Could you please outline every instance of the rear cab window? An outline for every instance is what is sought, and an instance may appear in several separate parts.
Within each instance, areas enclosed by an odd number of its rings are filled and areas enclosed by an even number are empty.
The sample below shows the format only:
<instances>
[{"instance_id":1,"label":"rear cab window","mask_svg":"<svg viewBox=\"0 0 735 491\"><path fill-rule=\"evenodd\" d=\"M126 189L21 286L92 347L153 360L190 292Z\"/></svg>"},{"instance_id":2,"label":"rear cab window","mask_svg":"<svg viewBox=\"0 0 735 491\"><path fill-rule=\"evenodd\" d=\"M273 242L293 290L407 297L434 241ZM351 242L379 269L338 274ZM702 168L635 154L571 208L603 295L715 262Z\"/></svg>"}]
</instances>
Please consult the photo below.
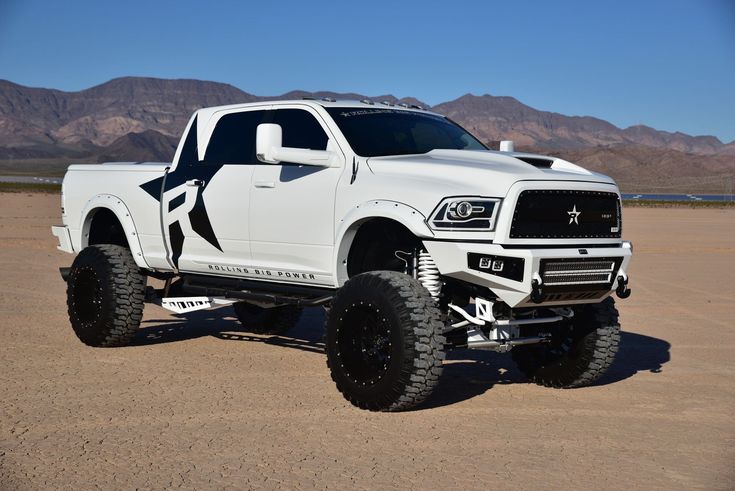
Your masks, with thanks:
<instances>
[{"instance_id":1,"label":"rear cab window","mask_svg":"<svg viewBox=\"0 0 735 491\"><path fill-rule=\"evenodd\" d=\"M205 154L204 163L229 164L257 164L256 149L256 133L258 125L264 122L269 111L263 110L251 110L227 114L219 119L211 136Z\"/></svg>"}]
</instances>

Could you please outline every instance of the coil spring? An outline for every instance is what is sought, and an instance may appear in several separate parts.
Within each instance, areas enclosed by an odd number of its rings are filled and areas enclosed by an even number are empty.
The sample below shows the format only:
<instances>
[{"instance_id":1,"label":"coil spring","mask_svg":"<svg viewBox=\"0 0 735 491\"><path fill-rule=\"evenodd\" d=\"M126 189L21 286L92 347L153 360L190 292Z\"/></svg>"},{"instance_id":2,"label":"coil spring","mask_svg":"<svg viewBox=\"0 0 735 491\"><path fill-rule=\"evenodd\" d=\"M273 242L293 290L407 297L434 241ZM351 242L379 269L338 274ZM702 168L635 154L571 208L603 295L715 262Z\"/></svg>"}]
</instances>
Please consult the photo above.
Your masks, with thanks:
<instances>
[{"instance_id":1,"label":"coil spring","mask_svg":"<svg viewBox=\"0 0 735 491\"><path fill-rule=\"evenodd\" d=\"M438 299L443 285L441 279L439 271L433 259L429 253L425 251L421 251L418 256L417 279L429 292L434 299Z\"/></svg>"}]
</instances>

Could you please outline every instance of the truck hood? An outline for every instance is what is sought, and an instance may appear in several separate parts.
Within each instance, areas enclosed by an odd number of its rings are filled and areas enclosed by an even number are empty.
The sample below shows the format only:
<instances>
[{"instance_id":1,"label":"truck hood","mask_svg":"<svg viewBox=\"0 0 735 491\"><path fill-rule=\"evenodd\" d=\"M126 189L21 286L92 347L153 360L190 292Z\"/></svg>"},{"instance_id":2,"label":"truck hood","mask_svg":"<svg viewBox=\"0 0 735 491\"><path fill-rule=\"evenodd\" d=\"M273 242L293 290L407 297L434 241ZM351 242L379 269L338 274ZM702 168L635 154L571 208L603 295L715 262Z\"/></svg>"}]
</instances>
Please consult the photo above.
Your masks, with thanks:
<instances>
[{"instance_id":1,"label":"truck hood","mask_svg":"<svg viewBox=\"0 0 735 491\"><path fill-rule=\"evenodd\" d=\"M445 191L445 195L462 194L504 197L511 186L518 181L578 181L595 183L616 184L610 177L589 171L572 163L557 158L532 154L486 151L451 150L433 150L425 154L400 156L375 157L369 158L367 163L372 172L379 176L389 177L393 180L420 181L425 184L439 184Z\"/></svg>"}]
</instances>

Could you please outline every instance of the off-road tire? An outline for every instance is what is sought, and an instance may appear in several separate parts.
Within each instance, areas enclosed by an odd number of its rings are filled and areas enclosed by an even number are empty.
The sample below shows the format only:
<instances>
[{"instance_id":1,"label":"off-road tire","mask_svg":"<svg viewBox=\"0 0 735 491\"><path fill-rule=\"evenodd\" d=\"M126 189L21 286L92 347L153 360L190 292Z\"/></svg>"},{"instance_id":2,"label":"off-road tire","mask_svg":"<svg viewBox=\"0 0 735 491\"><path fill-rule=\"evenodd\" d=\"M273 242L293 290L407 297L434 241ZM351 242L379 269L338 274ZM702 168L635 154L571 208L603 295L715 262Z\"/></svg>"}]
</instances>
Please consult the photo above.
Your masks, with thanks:
<instances>
[{"instance_id":1,"label":"off-road tire","mask_svg":"<svg viewBox=\"0 0 735 491\"><path fill-rule=\"evenodd\" d=\"M70 321L76 335L85 344L95 347L116 347L128 345L133 339L142 319L146 284L146 277L136 264L130 251L126 247L105 244L90 246L82 250L76 257L72 265L67 282L67 304Z\"/></svg>"},{"instance_id":2,"label":"off-road tire","mask_svg":"<svg viewBox=\"0 0 735 491\"><path fill-rule=\"evenodd\" d=\"M557 388L576 388L590 385L599 379L611 365L618 350L620 339L620 326L618 320L618 314L613 298L609 297L599 304L583 305L574 308L574 317L564 326L552 331L552 343L513 347L511 355L518 367L530 380L540 385Z\"/></svg>"},{"instance_id":3,"label":"off-road tire","mask_svg":"<svg viewBox=\"0 0 735 491\"><path fill-rule=\"evenodd\" d=\"M269 308L265 308L243 302L238 302L232 305L236 315L241 324L246 331L257 334L262 334L279 335L284 334L295 326L298 322L304 309L291 305Z\"/></svg>"},{"instance_id":4,"label":"off-road tire","mask_svg":"<svg viewBox=\"0 0 735 491\"><path fill-rule=\"evenodd\" d=\"M440 311L427 290L416 280L402 273L387 271L361 273L349 279L334 297L326 321L325 344L327 354L327 364L337 388L350 403L360 408L376 411L398 411L410 409L424 401L432 392L439 380L445 355Z\"/></svg>"}]
</instances>

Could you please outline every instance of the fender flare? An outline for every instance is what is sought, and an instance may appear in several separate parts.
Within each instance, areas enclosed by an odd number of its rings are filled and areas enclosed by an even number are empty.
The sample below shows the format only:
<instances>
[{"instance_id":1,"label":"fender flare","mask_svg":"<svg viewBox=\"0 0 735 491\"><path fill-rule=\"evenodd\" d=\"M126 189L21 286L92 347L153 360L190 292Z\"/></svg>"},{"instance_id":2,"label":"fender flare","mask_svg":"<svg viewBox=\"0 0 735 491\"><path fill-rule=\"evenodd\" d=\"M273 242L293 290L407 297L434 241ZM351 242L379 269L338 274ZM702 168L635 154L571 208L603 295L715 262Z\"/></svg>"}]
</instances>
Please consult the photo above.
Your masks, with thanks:
<instances>
[{"instance_id":1,"label":"fender flare","mask_svg":"<svg viewBox=\"0 0 735 491\"><path fill-rule=\"evenodd\" d=\"M387 200L371 200L355 206L343 217L337 225L336 233L334 262L335 266L335 283L339 288L348 280L347 265L347 258L358 229L362 224L371 219L378 218L385 218L393 220L405 226L411 233L420 238L433 238L434 234L425 222L426 218L423 214L414 208L399 202Z\"/></svg>"},{"instance_id":2,"label":"fender flare","mask_svg":"<svg viewBox=\"0 0 735 491\"><path fill-rule=\"evenodd\" d=\"M122 226L132 254L137 265L142 268L149 268L145 260L135 224L129 210L122 200L118 197L110 194L98 194L90 199L86 204L81 214L82 218L80 238L80 250L88 246L91 225L93 217L97 210L102 209L106 209L112 212L116 217Z\"/></svg>"}]
</instances>

